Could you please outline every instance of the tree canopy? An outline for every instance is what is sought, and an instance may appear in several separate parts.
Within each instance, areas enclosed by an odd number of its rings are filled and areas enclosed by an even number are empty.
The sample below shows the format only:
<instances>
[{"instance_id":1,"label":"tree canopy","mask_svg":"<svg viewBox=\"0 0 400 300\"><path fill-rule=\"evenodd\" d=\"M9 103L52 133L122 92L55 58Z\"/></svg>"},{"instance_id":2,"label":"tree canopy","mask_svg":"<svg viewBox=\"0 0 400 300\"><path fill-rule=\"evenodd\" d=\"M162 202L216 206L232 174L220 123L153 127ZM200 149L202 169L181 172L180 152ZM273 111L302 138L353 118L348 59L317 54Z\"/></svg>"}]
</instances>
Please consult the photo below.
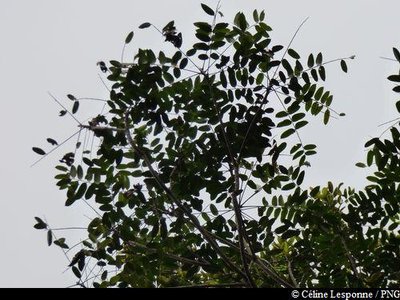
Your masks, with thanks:
<instances>
[{"instance_id":1,"label":"tree canopy","mask_svg":"<svg viewBox=\"0 0 400 300\"><path fill-rule=\"evenodd\" d=\"M313 53L302 58L290 43L286 46L274 44L270 37L271 28L265 21L265 12L255 10L251 17L238 12L232 23L225 23L220 9L200 4L209 21L194 22L196 42L189 47L172 20L161 29L148 22L138 26L143 30L157 30L166 44L164 50L138 49L132 61L99 62L99 66L113 85L103 113L96 115L86 124L79 124L80 130L89 132L99 139L95 150L79 140L75 150L64 155L57 166L57 186L66 192L66 207L82 200L92 207L96 212L69 264L79 286L110 287L175 287L179 286L222 287L383 287L398 286L400 282L400 240L399 231L400 133L397 119L388 130L385 138L373 138L366 143L368 153L365 161L356 165L370 169L369 184L361 191L328 182L326 186L304 187L303 180L310 165L309 157L316 154L316 145L303 142L301 132L310 117L316 116L326 125L332 117L344 116L332 109L333 96L324 86L328 64L336 65L347 73L347 61L355 56L326 61L321 53ZM54 239L53 228L37 216L35 228L47 231L48 244L69 249L65 238ZM69 115L75 117L81 100L73 95L67 95L73 108L61 110L60 116ZM46 151L34 146L35 153L45 157ZM135 39L132 31L125 39L127 45ZM396 83L400 83L400 74L387 78ZM394 48L395 59L400 63L400 53ZM49 137L48 142L57 148L57 142ZM396 85L393 92L400 92L400 85ZM395 107L400 113L400 100Z\"/></svg>"}]
</instances>

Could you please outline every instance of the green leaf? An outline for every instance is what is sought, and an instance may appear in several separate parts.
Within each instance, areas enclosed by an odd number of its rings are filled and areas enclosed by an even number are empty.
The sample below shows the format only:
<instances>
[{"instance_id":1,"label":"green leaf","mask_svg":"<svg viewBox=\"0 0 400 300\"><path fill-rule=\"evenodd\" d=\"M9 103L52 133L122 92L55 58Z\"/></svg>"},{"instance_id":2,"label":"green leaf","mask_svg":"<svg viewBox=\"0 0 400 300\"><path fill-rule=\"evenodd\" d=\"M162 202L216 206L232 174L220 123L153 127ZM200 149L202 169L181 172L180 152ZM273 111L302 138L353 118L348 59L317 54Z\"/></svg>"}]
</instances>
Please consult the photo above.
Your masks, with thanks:
<instances>
[{"instance_id":1,"label":"green leaf","mask_svg":"<svg viewBox=\"0 0 400 300\"><path fill-rule=\"evenodd\" d=\"M400 75L391 75L386 78L389 80L395 82L400 82Z\"/></svg>"},{"instance_id":2,"label":"green leaf","mask_svg":"<svg viewBox=\"0 0 400 300\"><path fill-rule=\"evenodd\" d=\"M305 175L305 171L303 171L305 170L301 171L296 181L297 186L298 185L301 185L304 179Z\"/></svg>"},{"instance_id":3,"label":"green leaf","mask_svg":"<svg viewBox=\"0 0 400 300\"><path fill-rule=\"evenodd\" d=\"M325 125L329 122L330 116L330 111L331 110L327 109L324 114L324 116L323 121Z\"/></svg>"},{"instance_id":4,"label":"green leaf","mask_svg":"<svg viewBox=\"0 0 400 300\"><path fill-rule=\"evenodd\" d=\"M174 77L170 74L168 72L164 72L163 74L163 78L170 84L172 84L174 81Z\"/></svg>"},{"instance_id":5,"label":"green leaf","mask_svg":"<svg viewBox=\"0 0 400 300\"><path fill-rule=\"evenodd\" d=\"M318 65L322 64L323 58L321 51L320 54L319 52L316 58L316 64Z\"/></svg>"},{"instance_id":6,"label":"green leaf","mask_svg":"<svg viewBox=\"0 0 400 300\"><path fill-rule=\"evenodd\" d=\"M47 240L48 246L51 246L53 239L52 231L50 230L48 230L47 235Z\"/></svg>"},{"instance_id":7,"label":"green leaf","mask_svg":"<svg viewBox=\"0 0 400 300\"><path fill-rule=\"evenodd\" d=\"M55 140L51 138L47 138L47 142L54 146L59 144L57 142L56 140L55 142Z\"/></svg>"},{"instance_id":8,"label":"green leaf","mask_svg":"<svg viewBox=\"0 0 400 300\"><path fill-rule=\"evenodd\" d=\"M396 104L396 108L399 113L400 111L400 101L397 101Z\"/></svg>"},{"instance_id":9,"label":"green leaf","mask_svg":"<svg viewBox=\"0 0 400 300\"><path fill-rule=\"evenodd\" d=\"M74 197L75 199L79 199L82 198L85 193L87 189L87 183L85 182L81 184L79 188Z\"/></svg>"},{"instance_id":10,"label":"green leaf","mask_svg":"<svg viewBox=\"0 0 400 300\"><path fill-rule=\"evenodd\" d=\"M78 179L82 179L83 177L83 169L80 164L77 168L77 173Z\"/></svg>"},{"instance_id":11,"label":"green leaf","mask_svg":"<svg viewBox=\"0 0 400 300\"><path fill-rule=\"evenodd\" d=\"M247 22L244 14L240 12L238 13L237 13L234 19L234 24L238 27L243 31L245 31L247 27Z\"/></svg>"},{"instance_id":12,"label":"green leaf","mask_svg":"<svg viewBox=\"0 0 400 300\"><path fill-rule=\"evenodd\" d=\"M265 17L265 13L264 10L262 10L259 17L260 21L263 21Z\"/></svg>"},{"instance_id":13,"label":"green leaf","mask_svg":"<svg viewBox=\"0 0 400 300\"><path fill-rule=\"evenodd\" d=\"M300 59L300 55L294 50L290 48L287 53L293 58L296 59Z\"/></svg>"},{"instance_id":14,"label":"green leaf","mask_svg":"<svg viewBox=\"0 0 400 300\"><path fill-rule=\"evenodd\" d=\"M292 121L290 119L286 119L282 121L277 124L278 129L279 127L283 127L288 126L292 124Z\"/></svg>"},{"instance_id":15,"label":"green leaf","mask_svg":"<svg viewBox=\"0 0 400 300\"><path fill-rule=\"evenodd\" d=\"M281 237L282 239L286 239L285 240L295 236L297 236L301 233L300 232L299 230L288 230L282 234Z\"/></svg>"},{"instance_id":16,"label":"green leaf","mask_svg":"<svg viewBox=\"0 0 400 300\"><path fill-rule=\"evenodd\" d=\"M320 66L318 70L319 75L321 79L321 80L325 81L326 77L325 69L324 66Z\"/></svg>"},{"instance_id":17,"label":"green leaf","mask_svg":"<svg viewBox=\"0 0 400 300\"><path fill-rule=\"evenodd\" d=\"M61 238L59 239L54 241L53 243L63 249L69 249L69 247L65 242L65 238Z\"/></svg>"},{"instance_id":18,"label":"green leaf","mask_svg":"<svg viewBox=\"0 0 400 300\"><path fill-rule=\"evenodd\" d=\"M132 30L127 36L125 40L125 44L129 44L131 41L134 35L134 33Z\"/></svg>"},{"instance_id":19,"label":"green leaf","mask_svg":"<svg viewBox=\"0 0 400 300\"><path fill-rule=\"evenodd\" d=\"M259 21L259 18L258 11L255 9L253 12L253 18L256 23L260 22Z\"/></svg>"},{"instance_id":20,"label":"green leaf","mask_svg":"<svg viewBox=\"0 0 400 300\"><path fill-rule=\"evenodd\" d=\"M287 225L283 225L281 226L280 226L275 229L275 233L277 234L281 234L288 230L288 226Z\"/></svg>"},{"instance_id":21,"label":"green leaf","mask_svg":"<svg viewBox=\"0 0 400 300\"><path fill-rule=\"evenodd\" d=\"M104 281L107 279L108 272L106 269L101 275L101 280Z\"/></svg>"},{"instance_id":22,"label":"green leaf","mask_svg":"<svg viewBox=\"0 0 400 300\"><path fill-rule=\"evenodd\" d=\"M392 90L397 93L400 93L400 85L395 87L392 89Z\"/></svg>"},{"instance_id":23,"label":"green leaf","mask_svg":"<svg viewBox=\"0 0 400 300\"><path fill-rule=\"evenodd\" d=\"M314 81L318 81L318 73L316 69L313 69L310 71L312 76L313 77Z\"/></svg>"},{"instance_id":24,"label":"green leaf","mask_svg":"<svg viewBox=\"0 0 400 300\"><path fill-rule=\"evenodd\" d=\"M324 89L323 87L319 87L317 91L316 91L314 96L315 100L320 100L323 93Z\"/></svg>"},{"instance_id":25,"label":"green leaf","mask_svg":"<svg viewBox=\"0 0 400 300\"><path fill-rule=\"evenodd\" d=\"M34 228L37 229L46 229L47 227L47 225L42 219L38 217L34 217L37 222L38 223L34 225Z\"/></svg>"},{"instance_id":26,"label":"green leaf","mask_svg":"<svg viewBox=\"0 0 400 300\"><path fill-rule=\"evenodd\" d=\"M202 3L201 6L204 11L209 15L214 16L215 14L214 10L212 9L208 6Z\"/></svg>"},{"instance_id":27,"label":"green leaf","mask_svg":"<svg viewBox=\"0 0 400 300\"><path fill-rule=\"evenodd\" d=\"M360 168L364 168L367 167L364 163L358 162L360 163L356 163L356 166Z\"/></svg>"},{"instance_id":28,"label":"green leaf","mask_svg":"<svg viewBox=\"0 0 400 300\"><path fill-rule=\"evenodd\" d=\"M290 190L296 187L296 184L292 182L293 183L289 183L283 186L282 189L283 191Z\"/></svg>"},{"instance_id":29,"label":"green leaf","mask_svg":"<svg viewBox=\"0 0 400 300\"><path fill-rule=\"evenodd\" d=\"M40 155L45 155L46 153L45 151L40 148L37 147L33 147L32 150L36 153Z\"/></svg>"},{"instance_id":30,"label":"green leaf","mask_svg":"<svg viewBox=\"0 0 400 300\"><path fill-rule=\"evenodd\" d=\"M312 190L310 191L310 195L311 197L315 197L319 192L320 188L320 186L319 186L312 188Z\"/></svg>"},{"instance_id":31,"label":"green leaf","mask_svg":"<svg viewBox=\"0 0 400 300\"><path fill-rule=\"evenodd\" d=\"M307 64L309 68L312 68L314 65L314 58L313 54L310 54L308 58Z\"/></svg>"},{"instance_id":32,"label":"green leaf","mask_svg":"<svg viewBox=\"0 0 400 300\"><path fill-rule=\"evenodd\" d=\"M75 101L72 109L72 113L74 114L78 111L79 107L79 101Z\"/></svg>"},{"instance_id":33,"label":"green leaf","mask_svg":"<svg viewBox=\"0 0 400 300\"><path fill-rule=\"evenodd\" d=\"M292 128L291 128L287 130L282 133L281 136L282 140L284 138L286 138L293 134L294 132L295 134L295 130Z\"/></svg>"},{"instance_id":34,"label":"green leaf","mask_svg":"<svg viewBox=\"0 0 400 300\"><path fill-rule=\"evenodd\" d=\"M218 214L218 210L214 204L210 204L210 210L213 215L217 216Z\"/></svg>"},{"instance_id":35,"label":"green leaf","mask_svg":"<svg viewBox=\"0 0 400 300\"><path fill-rule=\"evenodd\" d=\"M70 100L74 101L77 100L76 97L71 94L68 94L67 96Z\"/></svg>"},{"instance_id":36,"label":"green leaf","mask_svg":"<svg viewBox=\"0 0 400 300\"><path fill-rule=\"evenodd\" d=\"M259 73L257 76L256 80L256 84L259 85L261 85L264 79L264 75L263 73Z\"/></svg>"},{"instance_id":37,"label":"green leaf","mask_svg":"<svg viewBox=\"0 0 400 300\"><path fill-rule=\"evenodd\" d=\"M343 72L347 73L348 67L347 69L347 65L345 61L346 60L341 60L340 64L341 68L343 71Z\"/></svg>"},{"instance_id":38,"label":"green leaf","mask_svg":"<svg viewBox=\"0 0 400 300\"><path fill-rule=\"evenodd\" d=\"M73 266L72 269L73 272L77 278L81 278L81 276L82 276L80 271L79 271L77 267Z\"/></svg>"},{"instance_id":39,"label":"green leaf","mask_svg":"<svg viewBox=\"0 0 400 300\"><path fill-rule=\"evenodd\" d=\"M308 123L308 121L303 120L305 121L301 121L295 124L295 129L299 129L307 125Z\"/></svg>"},{"instance_id":40,"label":"green leaf","mask_svg":"<svg viewBox=\"0 0 400 300\"><path fill-rule=\"evenodd\" d=\"M188 59L187 58L183 58L180 63L179 67L180 69L184 69L186 67L188 63Z\"/></svg>"},{"instance_id":41,"label":"green leaf","mask_svg":"<svg viewBox=\"0 0 400 300\"><path fill-rule=\"evenodd\" d=\"M150 27L151 25L151 23L147 22L144 23L139 26L140 29L144 29Z\"/></svg>"},{"instance_id":42,"label":"green leaf","mask_svg":"<svg viewBox=\"0 0 400 300\"><path fill-rule=\"evenodd\" d=\"M400 62L400 52L395 48L393 48L393 51L395 58L398 59L396 60Z\"/></svg>"},{"instance_id":43,"label":"green leaf","mask_svg":"<svg viewBox=\"0 0 400 300\"><path fill-rule=\"evenodd\" d=\"M187 51L186 54L186 55L190 57L191 56L193 56L196 52L198 50L194 49L191 49Z\"/></svg>"}]
</instances>

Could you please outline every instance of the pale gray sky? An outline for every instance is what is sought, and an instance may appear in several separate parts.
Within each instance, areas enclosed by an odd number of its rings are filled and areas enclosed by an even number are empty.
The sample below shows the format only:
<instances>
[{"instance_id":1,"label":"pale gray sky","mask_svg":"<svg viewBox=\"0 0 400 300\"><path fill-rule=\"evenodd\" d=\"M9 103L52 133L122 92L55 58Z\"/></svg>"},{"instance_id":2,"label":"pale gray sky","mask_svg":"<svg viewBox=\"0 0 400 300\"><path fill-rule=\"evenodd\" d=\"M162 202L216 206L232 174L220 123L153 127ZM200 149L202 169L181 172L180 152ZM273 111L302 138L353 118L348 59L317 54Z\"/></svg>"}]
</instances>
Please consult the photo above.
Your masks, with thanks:
<instances>
[{"instance_id":1,"label":"pale gray sky","mask_svg":"<svg viewBox=\"0 0 400 300\"><path fill-rule=\"evenodd\" d=\"M136 33L131 47L127 48L125 57L129 57L135 47L156 48L164 47L158 34L151 30L140 31L136 27L147 20L161 27L171 20L176 20L177 30L182 31L186 45L190 44L193 29L192 22L208 18L200 9L201 1L214 8L216 1L104 0L67 1L43 0L5 0L0 3L0 72L3 134L0 150L0 185L2 189L0 207L1 268L0 273L0 287L64 287L75 283L75 278L66 270L67 260L57 247L47 247L44 233L33 229L33 216L45 217L54 227L85 225L85 208L78 206L64 209L64 192L56 190L53 167L63 152L72 148L71 143L30 169L30 166L37 157L31 150L32 146L48 148L45 139L51 136L59 141L77 131L76 124L71 120L57 116L60 109L47 95L48 90L68 104L65 95L71 93L81 97L107 97L107 92L99 80L96 62L100 60L119 59L124 39L132 29ZM306 17L310 17L293 44L294 49L304 56L311 52L323 52L326 59L356 55L356 60L349 62L349 74L343 74L338 65L328 66L326 86L334 93L334 109L348 113L345 118L335 120L327 127L319 120L301 133L304 141L318 144L319 154L314 159L306 182L315 185L331 180L361 187L366 173L353 166L365 156L363 145L369 137L380 133L385 128L377 128L379 124L396 116L394 109L395 96L384 78L397 70L397 64L378 58L382 56L392 57L391 47L400 46L399 25L400 2L395 0L377 1L367 0L337 1L306 0L300 1L222 0L222 8L227 22L231 21L234 14L240 10L250 15L254 8L265 9L268 23L274 28L272 35L274 43L287 44L297 27ZM80 116L82 120L99 111L99 104L92 102L83 104ZM75 239L82 235L78 232L71 232Z\"/></svg>"}]
</instances>

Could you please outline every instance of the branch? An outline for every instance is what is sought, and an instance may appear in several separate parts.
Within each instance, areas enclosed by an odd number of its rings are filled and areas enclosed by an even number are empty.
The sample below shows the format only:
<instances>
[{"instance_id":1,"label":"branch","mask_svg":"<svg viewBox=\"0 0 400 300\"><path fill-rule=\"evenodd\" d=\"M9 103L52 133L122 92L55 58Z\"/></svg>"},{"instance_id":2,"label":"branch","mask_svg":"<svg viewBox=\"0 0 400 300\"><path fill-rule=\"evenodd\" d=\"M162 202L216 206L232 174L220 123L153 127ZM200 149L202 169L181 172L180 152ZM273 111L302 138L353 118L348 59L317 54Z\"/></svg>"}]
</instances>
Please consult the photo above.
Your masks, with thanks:
<instances>
[{"instance_id":1,"label":"branch","mask_svg":"<svg viewBox=\"0 0 400 300\"><path fill-rule=\"evenodd\" d=\"M246 275L235 265L230 261L228 257L224 254L218 245L214 238L206 229L202 227L198 220L182 202L178 199L175 196L169 188L163 183L158 174L154 169L149 159L146 154L141 148L137 146L132 137L129 130L129 114L132 108L132 106L127 109L125 113L125 135L127 139L133 150L137 152L142 158L145 162L147 167L155 180L162 190L166 193L170 200L176 204L178 208L180 208L189 219L193 225L203 236L211 246L221 258L226 265L232 270L241 276L245 279L247 279Z\"/></svg>"},{"instance_id":2,"label":"branch","mask_svg":"<svg viewBox=\"0 0 400 300\"><path fill-rule=\"evenodd\" d=\"M256 256L252 256L248 253L246 251L245 255L251 259L252 258L253 258L255 263L268 275L277 283L282 285L283 287L288 288L293 288L293 285L288 282L280 277L278 273L274 270L273 266L267 261ZM240 251L240 248L235 244L230 241L220 237L212 233L210 233L215 239L228 246L235 250Z\"/></svg>"},{"instance_id":3,"label":"branch","mask_svg":"<svg viewBox=\"0 0 400 300\"><path fill-rule=\"evenodd\" d=\"M240 252L241 259L247 281L250 287L257 287L250 273L248 263L245 255L246 251L244 243L244 239L246 235L246 233L243 222L241 211L237 197L239 193L240 187L239 178L239 174L237 162L234 157L230 144L225 131L223 122L222 117L217 105L216 100L213 94L210 82L209 82L209 90L219 122L225 145L227 149L230 162L230 173L234 180L234 189L231 195L234 208L235 217L238 224L237 228L238 232L238 236ZM206 76L207 81L210 79Z\"/></svg>"},{"instance_id":4,"label":"branch","mask_svg":"<svg viewBox=\"0 0 400 300\"><path fill-rule=\"evenodd\" d=\"M162 255L175 260L186 264L190 264L200 266L209 266L212 265L208 262L202 262L190 259L173 254L169 253L164 253L163 251ZM148 247L139 243L132 241L127 241L128 244L133 247L137 247L141 249L143 249L149 252L150 253L156 253L160 252L156 249Z\"/></svg>"},{"instance_id":5,"label":"branch","mask_svg":"<svg viewBox=\"0 0 400 300\"><path fill-rule=\"evenodd\" d=\"M288 51L297 35L301 28L307 21L309 18L308 16L307 18L302 21L302 22L298 27L291 39L287 47L286 48L284 53L281 58L281 62L284 59ZM275 77L281 65L280 63L277 68L276 68L272 77L272 78L276 78Z\"/></svg>"},{"instance_id":6,"label":"branch","mask_svg":"<svg viewBox=\"0 0 400 300\"><path fill-rule=\"evenodd\" d=\"M94 131L92 132L101 131L112 131L121 132L125 132L125 129L118 128L105 126L100 126L84 125L82 124L78 126L81 128L88 129Z\"/></svg>"},{"instance_id":7,"label":"branch","mask_svg":"<svg viewBox=\"0 0 400 300\"><path fill-rule=\"evenodd\" d=\"M232 201L234 208L235 215L237 224L238 238L239 242L240 254L245 273L246 273L247 279L251 287L256 287L256 285L250 274L246 256L245 242L249 243L244 225L240 206L238 202L237 196L239 189L239 174L238 167L235 165L234 170L235 188L233 193L231 193ZM251 254L251 258L254 256L249 244L249 250Z\"/></svg>"},{"instance_id":8,"label":"branch","mask_svg":"<svg viewBox=\"0 0 400 300\"><path fill-rule=\"evenodd\" d=\"M59 105L79 124L81 124L81 122L68 110L57 100L55 96L54 96L49 92L48 91L48 95Z\"/></svg>"},{"instance_id":9,"label":"branch","mask_svg":"<svg viewBox=\"0 0 400 300\"><path fill-rule=\"evenodd\" d=\"M361 280L359 272L358 272L356 263L354 258L351 253L343 236L340 232L339 235L342 244L345 250L346 254L347 257L349 261L354 274L359 280Z\"/></svg>"},{"instance_id":10,"label":"branch","mask_svg":"<svg viewBox=\"0 0 400 300\"><path fill-rule=\"evenodd\" d=\"M296 279L295 279L292 268L292 264L290 260L287 258L286 258L288 265L288 269L289 275L293 283L295 288L299 288L299 286Z\"/></svg>"}]
</instances>

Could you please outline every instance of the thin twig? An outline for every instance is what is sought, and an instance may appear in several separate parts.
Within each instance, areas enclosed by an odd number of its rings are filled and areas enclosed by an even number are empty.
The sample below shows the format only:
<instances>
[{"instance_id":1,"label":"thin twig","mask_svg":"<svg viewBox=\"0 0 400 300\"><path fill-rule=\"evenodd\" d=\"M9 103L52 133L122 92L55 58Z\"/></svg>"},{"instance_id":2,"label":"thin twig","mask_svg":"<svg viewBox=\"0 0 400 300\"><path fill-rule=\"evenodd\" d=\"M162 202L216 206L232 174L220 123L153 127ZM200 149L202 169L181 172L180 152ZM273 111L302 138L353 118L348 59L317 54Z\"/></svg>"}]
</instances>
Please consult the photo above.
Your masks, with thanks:
<instances>
[{"instance_id":1,"label":"thin twig","mask_svg":"<svg viewBox=\"0 0 400 300\"><path fill-rule=\"evenodd\" d=\"M78 124L81 124L81 122L68 110L57 100L55 96L54 96L49 92L48 91L48 95L53 98L53 100L65 110Z\"/></svg>"},{"instance_id":2,"label":"thin twig","mask_svg":"<svg viewBox=\"0 0 400 300\"><path fill-rule=\"evenodd\" d=\"M281 61L283 60L287 53L290 47L294 40L301 28L307 21L309 18L308 16L306 19L302 21L302 22L298 27L291 39L288 45L285 50L284 54L282 56ZM279 64L275 70L273 75L272 78L276 78L275 77L279 69L281 64Z\"/></svg>"},{"instance_id":3,"label":"thin twig","mask_svg":"<svg viewBox=\"0 0 400 300\"><path fill-rule=\"evenodd\" d=\"M82 130L80 128L79 130L66 139L61 143L59 144L54 148L48 152L43 156L32 164L30 167L32 167L34 166L49 155L71 139Z\"/></svg>"}]
</instances>

